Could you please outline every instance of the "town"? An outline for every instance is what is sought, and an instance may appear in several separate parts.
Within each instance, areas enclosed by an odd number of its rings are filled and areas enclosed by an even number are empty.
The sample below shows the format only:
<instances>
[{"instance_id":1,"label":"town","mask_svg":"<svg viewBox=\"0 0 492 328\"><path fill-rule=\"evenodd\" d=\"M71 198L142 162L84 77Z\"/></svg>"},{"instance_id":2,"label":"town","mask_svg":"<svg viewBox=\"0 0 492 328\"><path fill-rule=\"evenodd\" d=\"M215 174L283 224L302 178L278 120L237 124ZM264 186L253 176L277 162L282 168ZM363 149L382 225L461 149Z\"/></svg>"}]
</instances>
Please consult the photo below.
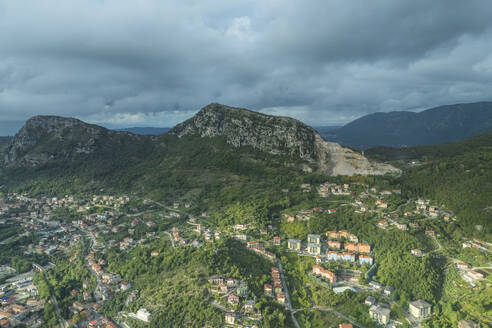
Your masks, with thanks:
<instances>
[{"instance_id":1,"label":"town","mask_svg":"<svg viewBox=\"0 0 492 328\"><path fill-rule=\"evenodd\" d=\"M329 182L316 186L305 183L299 186L297 192L315 194L319 206L309 208L297 207L286 209L275 224L259 227L252 222L237 223L229 226L213 225L212 214L203 212L197 214L192 203L173 200L165 204L125 195L99 195L32 198L25 194L9 194L0 199L0 224L9 228L0 244L5 247L16 245L9 259L4 259L0 268L1 296L0 327L26 326L40 328L48 319L44 309L49 305L54 320L64 327L132 327L151 322L157 310L149 301L147 306L140 306L133 311L120 311L117 316L109 317L100 312L106 301L125 294L125 304L139 304L139 292L133 282L110 270L108 250L112 249L128 254L134 249L151 247L156 240L165 240L175 249L198 249L228 239L235 239L251 253L265 261L269 275L261 279L262 293L255 293L246 280L233 276L212 275L206 278L208 303L222 313L224 325L239 327L260 327L263 314L257 305L262 296L278 304L289 313L295 326L299 328L298 315L307 308L299 307L298 291L292 299L294 275L290 261L299 261L307 265L302 273L310 283L335 294L351 293L363 295L366 314L375 324L386 327L395 327L404 324L416 327L434 314L433 305L424 299L408 299L408 307L402 308L395 298L401 292L395 287L376 280L379 262L377 244L351 231L350 227L334 226L320 234L304 232L305 227L322 218L326 220L345 211L356 218L360 216L370 217L369 224L379 233L395 230L404 233L417 233L426 249L408 248L408 254L422 260L438 252L452 264L462 282L472 289L490 282L490 265L477 266L445 253L442 238L432 227L438 225L451 225L456 219L452 212L423 199L400 201L401 190L381 190L361 184L338 184ZM67 296L54 293L48 277L50 272L59 270L82 270L87 275L78 277ZM331 308L324 308L339 320L340 327L363 327L358 318ZM461 250L472 249L490 255L491 245L483 241L465 239L461 241ZM461 327L479 327L471 321L463 320ZM149 249L150 258L159 256L159 249ZM64 312L60 308L60 304L69 304ZM306 309L325 309L319 305ZM286 195L294 191L282 190Z\"/></svg>"}]
</instances>

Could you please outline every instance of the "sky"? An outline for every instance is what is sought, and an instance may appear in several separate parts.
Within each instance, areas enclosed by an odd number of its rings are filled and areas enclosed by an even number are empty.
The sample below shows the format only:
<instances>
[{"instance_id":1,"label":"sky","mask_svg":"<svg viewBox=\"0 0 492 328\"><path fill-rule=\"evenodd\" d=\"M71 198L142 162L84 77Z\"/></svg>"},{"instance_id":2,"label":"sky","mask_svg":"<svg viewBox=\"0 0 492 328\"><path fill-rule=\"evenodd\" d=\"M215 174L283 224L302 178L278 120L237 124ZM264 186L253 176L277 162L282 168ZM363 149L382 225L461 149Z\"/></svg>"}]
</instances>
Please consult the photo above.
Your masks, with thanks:
<instances>
[{"instance_id":1,"label":"sky","mask_svg":"<svg viewBox=\"0 0 492 328\"><path fill-rule=\"evenodd\" d=\"M70 0L0 0L0 135L11 134L28 118L35 115L55 115L68 116L111 127L146 126L171 126L186 119L211 102L247 108L269 114L291 116L314 126L343 124L372 112L402 110L416 111L440 105L492 100L492 3L488 0L400 0L311 0L307 1L291 0Z\"/></svg>"}]
</instances>

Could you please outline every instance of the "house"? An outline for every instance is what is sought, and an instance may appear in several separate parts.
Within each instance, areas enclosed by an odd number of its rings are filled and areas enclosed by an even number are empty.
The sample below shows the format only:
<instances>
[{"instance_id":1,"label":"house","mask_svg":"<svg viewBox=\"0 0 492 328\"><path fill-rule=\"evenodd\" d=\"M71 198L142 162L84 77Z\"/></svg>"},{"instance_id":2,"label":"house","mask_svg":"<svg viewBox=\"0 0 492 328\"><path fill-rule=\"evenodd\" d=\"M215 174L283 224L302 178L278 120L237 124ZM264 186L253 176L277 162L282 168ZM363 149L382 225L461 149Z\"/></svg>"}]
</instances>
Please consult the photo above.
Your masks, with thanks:
<instances>
[{"instance_id":1,"label":"house","mask_svg":"<svg viewBox=\"0 0 492 328\"><path fill-rule=\"evenodd\" d=\"M431 305L428 303L422 300L417 300L409 303L409 311L412 316L418 319L422 319L428 317L431 313Z\"/></svg>"},{"instance_id":2,"label":"house","mask_svg":"<svg viewBox=\"0 0 492 328\"><path fill-rule=\"evenodd\" d=\"M331 284L336 283L336 276L333 272L329 271L318 265L314 265L312 270L313 274L321 277L330 281Z\"/></svg>"},{"instance_id":3,"label":"house","mask_svg":"<svg viewBox=\"0 0 492 328\"><path fill-rule=\"evenodd\" d=\"M469 282L483 279L484 277L485 276L481 273L473 270L468 270L465 274L464 276L465 280L469 281Z\"/></svg>"},{"instance_id":4,"label":"house","mask_svg":"<svg viewBox=\"0 0 492 328\"><path fill-rule=\"evenodd\" d=\"M215 285L219 285L224 283L224 279L221 277L217 276L213 276L209 278L209 283Z\"/></svg>"},{"instance_id":5,"label":"house","mask_svg":"<svg viewBox=\"0 0 492 328\"><path fill-rule=\"evenodd\" d=\"M228 292L228 288L226 284L219 284L218 289L219 289L219 293L224 293L224 294Z\"/></svg>"},{"instance_id":6,"label":"house","mask_svg":"<svg viewBox=\"0 0 492 328\"><path fill-rule=\"evenodd\" d=\"M273 239L273 243L276 245L280 245L281 241L281 238L279 236L275 236Z\"/></svg>"},{"instance_id":7,"label":"house","mask_svg":"<svg viewBox=\"0 0 492 328\"><path fill-rule=\"evenodd\" d=\"M365 300L364 304L370 307L370 306L375 305L377 301L376 301L375 297L371 296L368 296Z\"/></svg>"},{"instance_id":8,"label":"house","mask_svg":"<svg viewBox=\"0 0 492 328\"><path fill-rule=\"evenodd\" d=\"M395 226L400 230L408 230L408 226L406 224L400 223L395 223Z\"/></svg>"},{"instance_id":9,"label":"house","mask_svg":"<svg viewBox=\"0 0 492 328\"><path fill-rule=\"evenodd\" d=\"M387 228L388 224L387 221L382 220L378 222L378 227L383 228Z\"/></svg>"},{"instance_id":10,"label":"house","mask_svg":"<svg viewBox=\"0 0 492 328\"><path fill-rule=\"evenodd\" d=\"M384 325L388 323L390 318L390 309L381 305L372 305L369 310L369 314L371 318L380 324Z\"/></svg>"},{"instance_id":11,"label":"house","mask_svg":"<svg viewBox=\"0 0 492 328\"><path fill-rule=\"evenodd\" d=\"M377 290L381 290L382 289L382 285L378 282L374 281L370 281L369 284L372 287Z\"/></svg>"},{"instance_id":12,"label":"house","mask_svg":"<svg viewBox=\"0 0 492 328\"><path fill-rule=\"evenodd\" d=\"M249 300L245 301L244 309L246 313L250 313L254 312L255 301L253 300Z\"/></svg>"},{"instance_id":13,"label":"house","mask_svg":"<svg viewBox=\"0 0 492 328\"><path fill-rule=\"evenodd\" d=\"M384 289L384 294L388 296L389 296L393 293L394 289L394 288L390 286L386 286Z\"/></svg>"},{"instance_id":14,"label":"house","mask_svg":"<svg viewBox=\"0 0 492 328\"><path fill-rule=\"evenodd\" d=\"M272 286L269 284L264 284L264 291L265 295L270 296L274 295L273 294Z\"/></svg>"},{"instance_id":15,"label":"house","mask_svg":"<svg viewBox=\"0 0 492 328\"><path fill-rule=\"evenodd\" d=\"M318 244L312 243L308 243L307 251L309 254L316 255L320 255L321 253L321 246Z\"/></svg>"},{"instance_id":16,"label":"house","mask_svg":"<svg viewBox=\"0 0 492 328\"><path fill-rule=\"evenodd\" d=\"M435 237L435 232L432 230L428 230L424 232L426 233L425 234L431 237Z\"/></svg>"},{"instance_id":17,"label":"house","mask_svg":"<svg viewBox=\"0 0 492 328\"><path fill-rule=\"evenodd\" d=\"M140 320L145 322L149 322L150 316L151 316L150 312L146 309L144 308L142 308L138 310L136 314L136 318Z\"/></svg>"},{"instance_id":18,"label":"house","mask_svg":"<svg viewBox=\"0 0 492 328\"><path fill-rule=\"evenodd\" d=\"M326 251L327 260L332 261L337 261L341 259L339 253L335 251L328 251L327 253Z\"/></svg>"},{"instance_id":19,"label":"house","mask_svg":"<svg viewBox=\"0 0 492 328\"><path fill-rule=\"evenodd\" d=\"M231 293L227 298L228 303L233 305L237 305L239 302L239 296L233 293Z\"/></svg>"},{"instance_id":20,"label":"house","mask_svg":"<svg viewBox=\"0 0 492 328\"><path fill-rule=\"evenodd\" d=\"M320 235L316 234L308 234L308 243L319 244L320 242Z\"/></svg>"},{"instance_id":21,"label":"house","mask_svg":"<svg viewBox=\"0 0 492 328\"><path fill-rule=\"evenodd\" d=\"M339 324L339 328L353 328L353 325L349 323L341 323L343 324Z\"/></svg>"},{"instance_id":22,"label":"house","mask_svg":"<svg viewBox=\"0 0 492 328\"><path fill-rule=\"evenodd\" d=\"M364 255L360 255L359 258L359 264L363 265L365 264L372 265L373 263L373 258L370 256Z\"/></svg>"},{"instance_id":23,"label":"house","mask_svg":"<svg viewBox=\"0 0 492 328\"><path fill-rule=\"evenodd\" d=\"M348 242L344 244L344 249L348 251L364 253L370 253L371 246L369 244L363 243L354 243Z\"/></svg>"},{"instance_id":24,"label":"house","mask_svg":"<svg viewBox=\"0 0 492 328\"><path fill-rule=\"evenodd\" d=\"M264 255L271 260L275 260L276 256L274 253L267 251L265 251Z\"/></svg>"},{"instance_id":25,"label":"house","mask_svg":"<svg viewBox=\"0 0 492 328\"><path fill-rule=\"evenodd\" d=\"M336 231L328 231L325 233L328 238L331 239L338 239L338 232Z\"/></svg>"},{"instance_id":26,"label":"house","mask_svg":"<svg viewBox=\"0 0 492 328\"><path fill-rule=\"evenodd\" d=\"M293 239L289 239L288 242L288 248L292 250L299 251L301 250L301 241L299 240Z\"/></svg>"},{"instance_id":27,"label":"house","mask_svg":"<svg viewBox=\"0 0 492 328\"><path fill-rule=\"evenodd\" d=\"M328 242L328 247L334 249L340 249L341 247L341 242L337 241L333 241L331 240L329 241Z\"/></svg>"},{"instance_id":28,"label":"house","mask_svg":"<svg viewBox=\"0 0 492 328\"><path fill-rule=\"evenodd\" d=\"M236 320L236 314L233 312L227 312L225 315L225 320L226 324L234 325Z\"/></svg>"},{"instance_id":29,"label":"house","mask_svg":"<svg viewBox=\"0 0 492 328\"><path fill-rule=\"evenodd\" d=\"M226 280L226 284L228 288L231 288L236 286L237 282L237 280L233 278L227 278Z\"/></svg>"},{"instance_id":30,"label":"house","mask_svg":"<svg viewBox=\"0 0 492 328\"><path fill-rule=\"evenodd\" d=\"M458 262L457 264L456 262L456 267L459 269L465 270L468 269L468 264L463 262Z\"/></svg>"},{"instance_id":31,"label":"house","mask_svg":"<svg viewBox=\"0 0 492 328\"><path fill-rule=\"evenodd\" d=\"M282 304L286 303L285 302L285 294L281 293L277 293L276 296L277 301Z\"/></svg>"},{"instance_id":32,"label":"house","mask_svg":"<svg viewBox=\"0 0 492 328\"><path fill-rule=\"evenodd\" d=\"M355 262L355 255L353 253L345 252L340 254L341 256L341 260L351 262L351 263Z\"/></svg>"},{"instance_id":33,"label":"house","mask_svg":"<svg viewBox=\"0 0 492 328\"><path fill-rule=\"evenodd\" d=\"M412 249L411 252L412 255L420 257L424 255L423 254L421 250L419 249Z\"/></svg>"}]
</instances>

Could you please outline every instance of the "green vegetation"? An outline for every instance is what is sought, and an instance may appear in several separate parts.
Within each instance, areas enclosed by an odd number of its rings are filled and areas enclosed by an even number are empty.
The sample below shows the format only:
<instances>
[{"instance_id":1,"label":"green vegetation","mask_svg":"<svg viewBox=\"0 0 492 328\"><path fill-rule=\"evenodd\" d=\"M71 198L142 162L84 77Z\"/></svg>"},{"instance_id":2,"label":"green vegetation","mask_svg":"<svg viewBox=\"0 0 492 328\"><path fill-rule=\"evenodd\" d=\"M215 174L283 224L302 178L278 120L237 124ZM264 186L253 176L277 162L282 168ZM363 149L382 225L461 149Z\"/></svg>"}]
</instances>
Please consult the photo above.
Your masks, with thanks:
<instances>
[{"instance_id":1,"label":"green vegetation","mask_svg":"<svg viewBox=\"0 0 492 328\"><path fill-rule=\"evenodd\" d=\"M377 148L366 151L367 155L374 159L407 162L412 159L420 161L421 165L406 167L401 178L402 191L406 197L423 197L435 200L440 204L444 204L456 214L459 220L460 227L468 233L472 232L479 237L490 239L492 231L492 210L490 200L492 196L492 131L461 142L434 146L402 148L397 149L389 148ZM482 226L481 230L475 229L477 225Z\"/></svg>"},{"instance_id":2,"label":"green vegetation","mask_svg":"<svg viewBox=\"0 0 492 328\"><path fill-rule=\"evenodd\" d=\"M245 245L235 240L227 239L215 245L205 245L200 249L188 248L173 248L167 239L153 241L148 247L138 247L126 254L113 250L108 253L108 270L119 274L126 280L132 282L139 291L138 300L125 306L125 297L118 296L105 303L103 310L106 315L115 316L118 311L134 312L143 306L153 313L150 327L203 326L218 326L224 320L224 313L216 309L209 303L208 282L208 277L215 275L245 280L248 284L250 291L257 295L263 295L263 284L271 279L269 275L272 263L246 249ZM257 306L263 310L262 326L267 327L284 327L289 325L288 316L285 310L263 296L258 302ZM157 250L160 255L153 257L149 256L152 250Z\"/></svg>"}]
</instances>

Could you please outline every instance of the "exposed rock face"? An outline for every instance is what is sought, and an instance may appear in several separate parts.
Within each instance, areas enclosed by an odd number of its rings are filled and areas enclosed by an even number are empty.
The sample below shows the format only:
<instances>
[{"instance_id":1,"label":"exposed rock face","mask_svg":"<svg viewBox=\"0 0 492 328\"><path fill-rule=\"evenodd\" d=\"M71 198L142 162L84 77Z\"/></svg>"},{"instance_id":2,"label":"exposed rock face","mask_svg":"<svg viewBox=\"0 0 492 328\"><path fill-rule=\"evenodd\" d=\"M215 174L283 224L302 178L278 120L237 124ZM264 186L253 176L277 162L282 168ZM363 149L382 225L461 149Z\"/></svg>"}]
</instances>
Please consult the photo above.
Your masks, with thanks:
<instances>
[{"instance_id":1,"label":"exposed rock face","mask_svg":"<svg viewBox=\"0 0 492 328\"><path fill-rule=\"evenodd\" d=\"M291 118L266 115L248 110L230 107L214 103L205 107L192 118L174 127L169 133L180 137L191 135L205 137L224 136L229 143L236 147L245 146L250 146L256 149L274 154L286 154L299 157L312 163L321 171L331 175L381 175L389 172L396 173L400 170L386 164L369 162L364 156L347 148L342 147L338 144L324 141L320 135L310 127L298 121Z\"/></svg>"},{"instance_id":2,"label":"exposed rock face","mask_svg":"<svg viewBox=\"0 0 492 328\"><path fill-rule=\"evenodd\" d=\"M81 154L89 154L95 151L97 147L97 141L110 132L104 128L95 125L87 124L77 119L52 116L35 116L27 121L26 123L19 131L7 147L4 154L4 164L7 166L39 166L44 164L53 159L72 159Z\"/></svg>"},{"instance_id":3,"label":"exposed rock face","mask_svg":"<svg viewBox=\"0 0 492 328\"><path fill-rule=\"evenodd\" d=\"M222 135L233 147L250 146L258 150L274 154L288 155L306 161L308 165L303 164L303 170L308 171L315 169L331 175L377 175L400 171L389 165L370 162L362 155L338 144L324 141L320 135L310 127L291 118L266 115L248 110L230 107L218 104L209 104L192 118L174 127L169 133L180 137L187 136L213 137ZM75 119L52 116L37 116L28 120L6 148L4 154L4 165L8 167L28 166L33 167L41 166L54 160L71 161L84 161L93 153L98 152L98 158L103 158L128 151L129 156L139 157L139 160L145 160L137 155L138 149L148 147L152 148L160 142L152 136L135 135L127 132L113 131Z\"/></svg>"}]
</instances>

